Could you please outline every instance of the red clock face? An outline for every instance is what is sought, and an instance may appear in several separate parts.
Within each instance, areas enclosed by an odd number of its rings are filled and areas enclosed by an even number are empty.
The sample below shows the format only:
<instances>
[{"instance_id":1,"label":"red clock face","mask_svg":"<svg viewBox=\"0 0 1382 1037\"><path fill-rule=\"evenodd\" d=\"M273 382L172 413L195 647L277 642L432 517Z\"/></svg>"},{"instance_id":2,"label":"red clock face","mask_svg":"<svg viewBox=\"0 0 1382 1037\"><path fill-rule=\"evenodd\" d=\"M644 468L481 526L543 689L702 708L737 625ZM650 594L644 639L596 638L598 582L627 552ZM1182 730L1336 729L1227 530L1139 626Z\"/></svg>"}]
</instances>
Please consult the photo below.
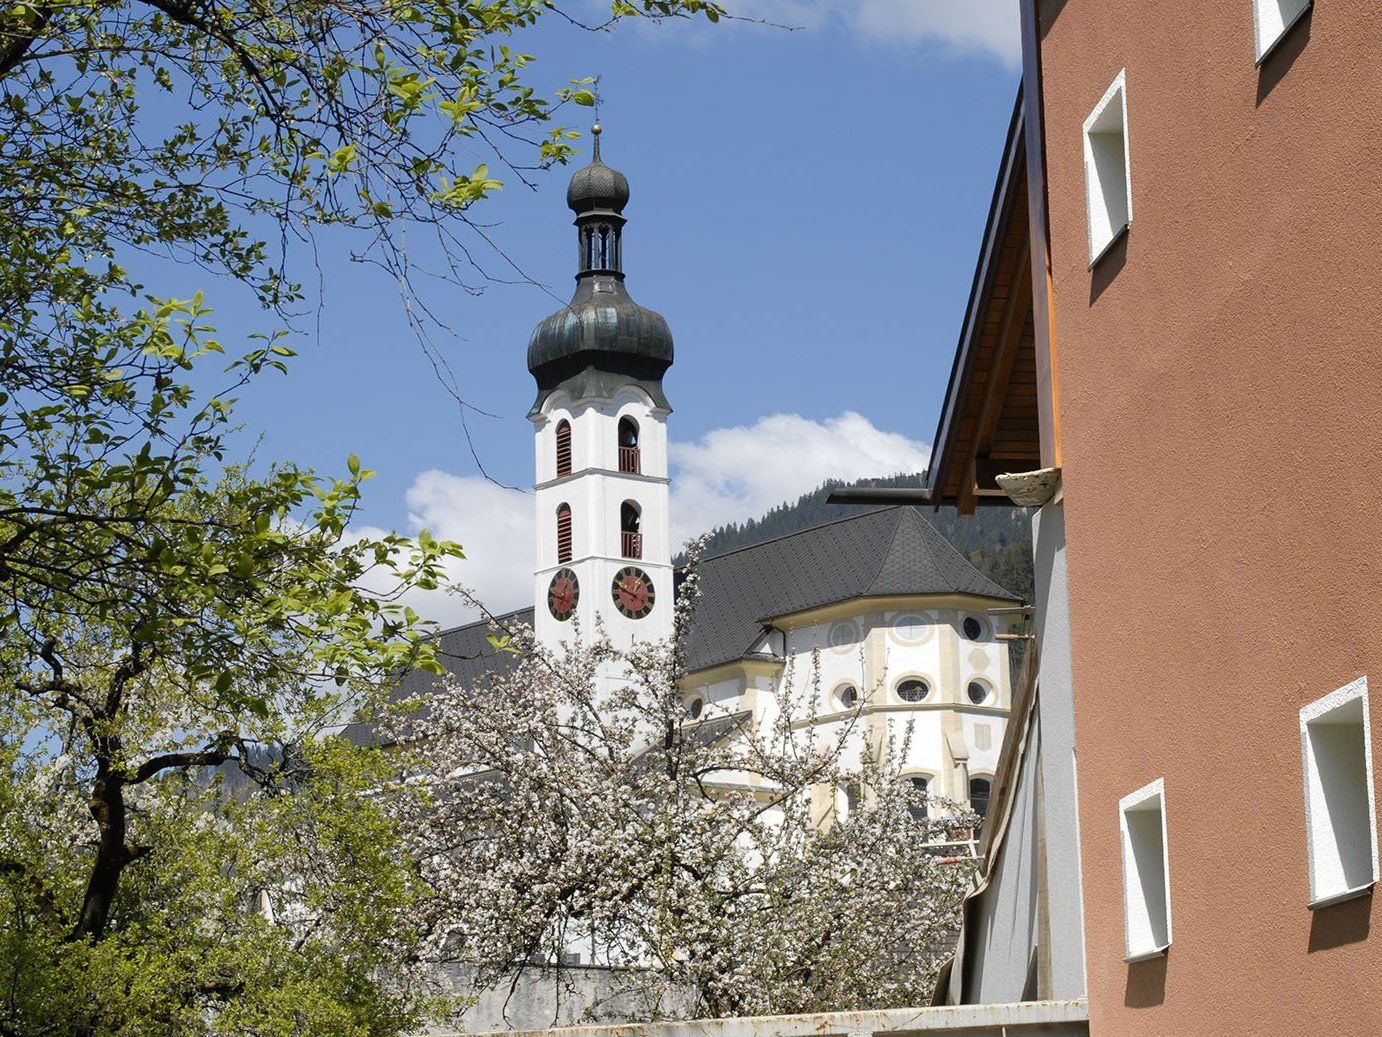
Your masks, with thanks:
<instances>
[{"instance_id":1,"label":"red clock face","mask_svg":"<svg viewBox=\"0 0 1382 1037\"><path fill-rule=\"evenodd\" d=\"M567 621L575 611L579 598L579 584L577 576L571 569L563 568L556 572L549 583L548 596L548 606L553 617L560 621Z\"/></svg>"},{"instance_id":2,"label":"red clock face","mask_svg":"<svg viewBox=\"0 0 1382 1037\"><path fill-rule=\"evenodd\" d=\"M638 567L625 567L616 574L612 582L612 597L617 609L625 616L635 619L645 618L652 610L655 600L655 589L649 576Z\"/></svg>"}]
</instances>

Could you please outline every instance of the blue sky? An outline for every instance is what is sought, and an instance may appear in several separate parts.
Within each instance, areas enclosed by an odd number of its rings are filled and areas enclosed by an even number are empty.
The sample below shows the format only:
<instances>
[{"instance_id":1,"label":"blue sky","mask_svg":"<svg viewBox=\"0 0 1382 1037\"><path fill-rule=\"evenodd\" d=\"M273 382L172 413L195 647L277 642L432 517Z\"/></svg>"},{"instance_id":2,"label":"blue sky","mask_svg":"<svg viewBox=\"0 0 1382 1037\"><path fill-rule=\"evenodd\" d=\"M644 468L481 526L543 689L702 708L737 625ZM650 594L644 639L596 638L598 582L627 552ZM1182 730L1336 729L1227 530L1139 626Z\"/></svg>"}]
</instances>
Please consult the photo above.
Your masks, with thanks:
<instances>
[{"instance_id":1,"label":"blue sky","mask_svg":"<svg viewBox=\"0 0 1382 1037\"><path fill-rule=\"evenodd\" d=\"M794 32L751 25L628 27L613 33L587 34L551 19L520 43L538 57L534 79L548 90L586 73L601 75L604 158L631 180L624 263L633 297L669 318L678 357L664 384L673 406L674 524L681 535L723 520L748 518L834 474L849 477L923 466L953 353L1017 79L1016 7L1012 0L742 0L739 9L802 27ZM531 497L485 483L466 447L456 408L407 325L397 291L379 270L353 263L335 245L322 250L320 329L296 342L302 354L289 377L261 384L244 398L239 415L264 440L258 450L339 472L351 450L379 474L369 487L366 521L411 532L422 522L468 546L460 575L498 609L530 601ZM469 419L477 451L492 477L525 490L532 482L531 428L525 416L535 391L523 359L531 327L571 295L576 242L563 195L571 168L540 174L536 191L510 181L481 214L509 256L544 288L493 284L479 297L442 285L427 291L428 301L457 334L437 341L468 402L498 416ZM206 285L224 338L266 326L266 320ZM457 607L433 603L429 610L457 619ZM571 121L587 126L588 111L576 110Z\"/></svg>"}]
</instances>

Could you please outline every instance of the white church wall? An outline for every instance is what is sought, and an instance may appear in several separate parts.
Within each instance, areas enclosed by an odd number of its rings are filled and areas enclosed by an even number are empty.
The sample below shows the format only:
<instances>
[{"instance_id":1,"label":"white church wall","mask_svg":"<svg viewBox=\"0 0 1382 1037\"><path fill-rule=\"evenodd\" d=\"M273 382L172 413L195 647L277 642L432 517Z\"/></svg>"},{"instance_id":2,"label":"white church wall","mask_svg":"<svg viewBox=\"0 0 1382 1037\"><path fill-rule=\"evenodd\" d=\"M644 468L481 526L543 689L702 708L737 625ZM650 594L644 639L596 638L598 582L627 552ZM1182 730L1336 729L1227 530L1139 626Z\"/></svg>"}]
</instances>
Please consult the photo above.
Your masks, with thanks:
<instances>
[{"instance_id":1,"label":"white church wall","mask_svg":"<svg viewBox=\"0 0 1382 1037\"><path fill-rule=\"evenodd\" d=\"M1006 643L995 639L1000 626L981 609L906 607L886 610L865 610L791 628L786 635L792 698L799 721L808 715L809 696L818 695L813 734L817 744L831 744L853 722L842 763L847 768L859 767L864 746L889 741L901 755L896 762L903 774L930 778L934 794L963 802L967 796L967 777L994 773L1010 700ZM845 685L855 687L864 700L862 716L856 720L837 699L838 690ZM925 681L929 691L920 702L907 701L899 693L899 685L910 678ZM989 693L982 704L972 703L966 691L969 681L981 679ZM973 617L983 626L977 639L967 636L965 618ZM947 726L960 735L960 747L946 741ZM818 651L819 674L812 673L811 652ZM799 722L799 738L809 737Z\"/></svg>"}]
</instances>

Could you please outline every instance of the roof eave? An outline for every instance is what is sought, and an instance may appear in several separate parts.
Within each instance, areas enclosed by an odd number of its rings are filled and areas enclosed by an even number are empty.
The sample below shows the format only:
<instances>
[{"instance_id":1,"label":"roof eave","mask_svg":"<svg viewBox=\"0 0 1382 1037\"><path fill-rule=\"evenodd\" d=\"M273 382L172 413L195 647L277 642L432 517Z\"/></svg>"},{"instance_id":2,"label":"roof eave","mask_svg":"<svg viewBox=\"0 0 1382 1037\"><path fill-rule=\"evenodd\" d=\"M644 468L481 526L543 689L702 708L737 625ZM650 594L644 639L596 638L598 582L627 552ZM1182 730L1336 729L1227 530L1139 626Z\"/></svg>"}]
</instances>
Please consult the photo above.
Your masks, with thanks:
<instances>
[{"instance_id":1,"label":"roof eave","mask_svg":"<svg viewBox=\"0 0 1382 1037\"><path fill-rule=\"evenodd\" d=\"M970 389L976 337L983 327L982 317L1001 256L1007 225L1014 203L1026 185L1018 174L1023 165L1025 144L1023 92L1019 87L1006 139L1001 163L992 198L963 323L936 431L924 489L930 503L938 507L956 502L944 494L945 478L956 461L954 424ZM981 497L975 503L1010 505L1006 497Z\"/></svg>"},{"instance_id":2,"label":"roof eave","mask_svg":"<svg viewBox=\"0 0 1382 1037\"><path fill-rule=\"evenodd\" d=\"M982 594L974 592L952 590L923 593L901 594L878 594L854 595L776 616L765 618L759 621L766 626L778 627L786 623L796 626L802 625L801 620L819 612L825 612L846 604L863 603L876 607L882 602L894 602L899 604L916 603L918 598L933 605L937 599L964 599L969 601L998 603L1000 607L1023 603L1021 598Z\"/></svg>"}]
</instances>

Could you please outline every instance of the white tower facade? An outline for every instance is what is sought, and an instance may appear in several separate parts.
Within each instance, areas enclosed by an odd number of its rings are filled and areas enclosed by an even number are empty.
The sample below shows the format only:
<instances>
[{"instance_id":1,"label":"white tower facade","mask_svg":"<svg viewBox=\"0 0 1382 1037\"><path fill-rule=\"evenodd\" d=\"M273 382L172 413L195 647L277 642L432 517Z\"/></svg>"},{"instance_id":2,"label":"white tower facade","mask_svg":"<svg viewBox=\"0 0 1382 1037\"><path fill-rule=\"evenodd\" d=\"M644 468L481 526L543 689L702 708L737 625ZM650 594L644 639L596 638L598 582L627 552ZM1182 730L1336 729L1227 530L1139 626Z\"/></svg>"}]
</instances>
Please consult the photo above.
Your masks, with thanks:
<instances>
[{"instance_id":1,"label":"white tower facade","mask_svg":"<svg viewBox=\"0 0 1382 1037\"><path fill-rule=\"evenodd\" d=\"M573 301L538 325L529 343L528 365L538 384L538 397L530 413L535 432L535 499L536 515L535 627L541 641L553 645L572 640L576 624L588 639L599 625L623 648L639 640L663 640L673 633L673 574L669 506L667 420L670 410L660 381L672 361L672 337L663 317L633 302L625 289L622 262L623 209L629 198L626 178L600 161L597 125L593 161L573 176L566 200L576 215L580 260Z\"/></svg>"},{"instance_id":2,"label":"white tower facade","mask_svg":"<svg viewBox=\"0 0 1382 1037\"><path fill-rule=\"evenodd\" d=\"M537 514L536 631L550 645L571 637L573 617L587 634L600 622L619 646L672 635L672 553L668 500L666 408L659 407L638 387L623 386L610 397L572 399L563 393L551 395L535 417L537 481L535 488ZM562 596L570 591L553 580L563 570L575 575L576 600L570 617ZM570 474L559 475L558 457L569 448ZM559 451L558 436L569 437L569 446Z\"/></svg>"}]
</instances>

